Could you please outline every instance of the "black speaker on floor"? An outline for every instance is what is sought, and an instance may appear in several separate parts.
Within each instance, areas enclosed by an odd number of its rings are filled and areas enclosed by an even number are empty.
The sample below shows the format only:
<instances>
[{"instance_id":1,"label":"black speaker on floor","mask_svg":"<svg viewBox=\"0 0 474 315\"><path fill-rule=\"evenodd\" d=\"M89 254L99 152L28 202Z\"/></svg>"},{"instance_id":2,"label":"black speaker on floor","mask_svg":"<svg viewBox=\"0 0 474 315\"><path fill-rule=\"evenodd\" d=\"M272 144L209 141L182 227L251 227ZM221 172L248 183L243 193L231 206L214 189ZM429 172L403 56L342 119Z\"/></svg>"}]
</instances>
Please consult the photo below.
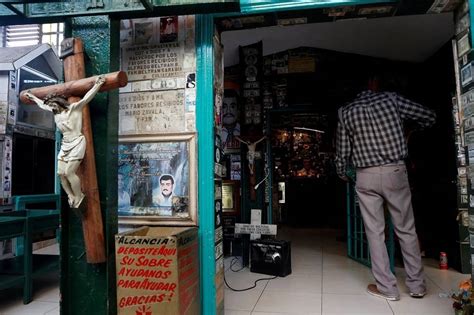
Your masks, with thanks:
<instances>
[{"instance_id":1,"label":"black speaker on floor","mask_svg":"<svg viewBox=\"0 0 474 315\"><path fill-rule=\"evenodd\" d=\"M253 240L250 245L251 265L251 272L259 273L283 277L291 274L291 244L289 241L281 240Z\"/></svg>"}]
</instances>

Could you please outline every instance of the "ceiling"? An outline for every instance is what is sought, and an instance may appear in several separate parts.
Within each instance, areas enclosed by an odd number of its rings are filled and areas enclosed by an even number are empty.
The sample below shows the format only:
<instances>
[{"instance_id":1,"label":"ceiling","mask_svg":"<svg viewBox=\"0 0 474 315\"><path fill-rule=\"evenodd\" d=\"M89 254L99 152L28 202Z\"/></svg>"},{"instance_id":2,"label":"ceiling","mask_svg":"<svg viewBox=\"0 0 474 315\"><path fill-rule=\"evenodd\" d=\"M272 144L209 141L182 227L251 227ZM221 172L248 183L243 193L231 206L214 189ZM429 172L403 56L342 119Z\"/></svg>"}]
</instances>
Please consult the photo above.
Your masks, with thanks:
<instances>
[{"instance_id":1,"label":"ceiling","mask_svg":"<svg viewBox=\"0 0 474 315\"><path fill-rule=\"evenodd\" d=\"M421 62L433 55L439 48L452 38L454 32L453 13L443 13L441 14L432 14L401 16L381 18L365 19L340 20L333 22L306 24L287 26L277 26L222 32L222 40L225 51L225 66L230 66L239 63L238 46L251 44L263 40L263 54L266 55L302 46L319 48L389 59L416 62Z\"/></svg>"}]
</instances>

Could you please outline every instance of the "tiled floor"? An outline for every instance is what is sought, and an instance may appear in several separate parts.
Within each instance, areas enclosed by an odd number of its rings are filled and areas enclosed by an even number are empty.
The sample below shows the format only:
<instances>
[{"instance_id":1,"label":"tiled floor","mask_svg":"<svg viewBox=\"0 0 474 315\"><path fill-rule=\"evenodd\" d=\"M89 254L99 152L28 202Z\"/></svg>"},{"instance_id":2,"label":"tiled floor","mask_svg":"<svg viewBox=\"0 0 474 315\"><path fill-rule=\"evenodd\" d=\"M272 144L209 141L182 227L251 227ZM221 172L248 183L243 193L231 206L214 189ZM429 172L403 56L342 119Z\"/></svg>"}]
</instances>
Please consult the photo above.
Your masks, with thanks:
<instances>
[{"instance_id":1,"label":"tiled floor","mask_svg":"<svg viewBox=\"0 0 474 315\"><path fill-rule=\"evenodd\" d=\"M366 293L366 285L374 282L369 268L359 264L346 257L346 247L344 242L337 241L337 232L305 229L281 229L279 233L279 238L292 241L292 274L284 278L260 281L255 289L242 292L235 292L226 287L225 294L225 315L275 315L330 314L423 315L447 315L454 314L451 299L445 295L456 289L459 282L470 277L453 270L439 270L436 261L428 259L424 260L428 294L422 299L414 299L409 296L404 281L404 270L400 268L396 269L401 295L401 301L389 302ZM240 270L240 262L229 257L226 261L226 279L229 285L236 289L242 289L253 285L255 280L270 276L252 273L246 268L238 272L230 271L230 263L235 262L231 269Z\"/></svg>"},{"instance_id":2,"label":"tiled floor","mask_svg":"<svg viewBox=\"0 0 474 315\"><path fill-rule=\"evenodd\" d=\"M225 288L225 315L250 315L355 314L363 315L370 314L383 315L387 314L404 315L452 315L451 300L445 295L455 288L460 281L470 277L451 270L439 270L435 260L425 260L425 271L429 294L422 299L414 299L409 297L403 281L403 269L397 268L397 275L402 296L400 301L390 302L368 295L365 290L368 283L372 282L372 276L369 269L347 258L345 243L336 240L337 232L302 229L280 229L278 238L292 240L292 274L284 278L260 281L255 289L242 292L235 292ZM58 276L54 275L35 281L34 301L27 305L22 305L22 293L21 289L0 291L0 315L59 315L59 301ZM230 271L230 265L233 259L229 257L226 261L226 277L228 284L237 289L242 289L253 285L255 280L270 276L248 272L247 268L237 272ZM44 254L57 254L57 246L38 251ZM234 260L233 270L240 269L239 262Z\"/></svg>"}]
</instances>

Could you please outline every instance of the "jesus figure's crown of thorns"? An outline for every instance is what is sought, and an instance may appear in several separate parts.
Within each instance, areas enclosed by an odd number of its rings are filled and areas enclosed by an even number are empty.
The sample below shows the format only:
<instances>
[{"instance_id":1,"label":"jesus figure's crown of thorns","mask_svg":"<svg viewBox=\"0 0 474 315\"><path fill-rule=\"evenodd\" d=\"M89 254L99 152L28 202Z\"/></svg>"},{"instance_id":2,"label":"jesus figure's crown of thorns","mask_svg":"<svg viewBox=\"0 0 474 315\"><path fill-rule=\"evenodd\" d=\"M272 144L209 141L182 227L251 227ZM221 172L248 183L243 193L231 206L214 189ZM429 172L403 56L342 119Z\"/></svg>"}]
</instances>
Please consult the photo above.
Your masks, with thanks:
<instances>
[{"instance_id":1,"label":"jesus figure's crown of thorns","mask_svg":"<svg viewBox=\"0 0 474 315\"><path fill-rule=\"evenodd\" d=\"M66 107L70 104L67 101L67 97L64 95L59 94L55 93L50 93L44 98L43 102L46 104L54 103L58 103L61 106Z\"/></svg>"}]
</instances>

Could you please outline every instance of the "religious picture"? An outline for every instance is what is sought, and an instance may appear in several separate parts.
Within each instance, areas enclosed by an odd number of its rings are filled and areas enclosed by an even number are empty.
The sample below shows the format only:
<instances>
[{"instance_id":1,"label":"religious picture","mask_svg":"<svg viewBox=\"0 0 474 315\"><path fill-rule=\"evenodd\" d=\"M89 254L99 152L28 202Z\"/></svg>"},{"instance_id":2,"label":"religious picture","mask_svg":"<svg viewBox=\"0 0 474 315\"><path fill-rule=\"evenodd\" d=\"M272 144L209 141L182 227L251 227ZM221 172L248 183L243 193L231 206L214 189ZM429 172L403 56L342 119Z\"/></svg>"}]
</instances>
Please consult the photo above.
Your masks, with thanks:
<instances>
[{"instance_id":1,"label":"religious picture","mask_svg":"<svg viewBox=\"0 0 474 315\"><path fill-rule=\"evenodd\" d=\"M144 44L148 44L150 43L153 36L153 22L144 22L140 23L134 23L134 32L135 44L139 45Z\"/></svg>"},{"instance_id":2,"label":"religious picture","mask_svg":"<svg viewBox=\"0 0 474 315\"><path fill-rule=\"evenodd\" d=\"M473 67L472 62L468 63L468 64L461 68L461 83L462 87L464 87L471 83L473 80Z\"/></svg>"},{"instance_id":3,"label":"religious picture","mask_svg":"<svg viewBox=\"0 0 474 315\"><path fill-rule=\"evenodd\" d=\"M230 154L230 170L231 168L230 175L230 179L233 180L241 180L241 160L240 155L236 154L232 154L231 156Z\"/></svg>"},{"instance_id":4,"label":"religious picture","mask_svg":"<svg viewBox=\"0 0 474 315\"><path fill-rule=\"evenodd\" d=\"M222 103L222 112L221 110L223 128L221 133L222 145L225 151L234 150L240 150L240 143L235 136L240 136L240 125L239 121L240 115L240 111L237 92L233 90L227 89L224 92L224 97Z\"/></svg>"},{"instance_id":5,"label":"religious picture","mask_svg":"<svg viewBox=\"0 0 474 315\"><path fill-rule=\"evenodd\" d=\"M214 58L214 125L217 127L222 127L222 111L224 92L224 64L223 47L220 42L217 36L213 36Z\"/></svg>"},{"instance_id":6,"label":"religious picture","mask_svg":"<svg viewBox=\"0 0 474 315\"><path fill-rule=\"evenodd\" d=\"M178 37L178 16L167 16L169 17L164 17L160 18L160 43L164 43L173 42L177 41Z\"/></svg>"},{"instance_id":7,"label":"religious picture","mask_svg":"<svg viewBox=\"0 0 474 315\"><path fill-rule=\"evenodd\" d=\"M118 185L118 204L119 216L123 219L123 223L151 224L196 225L196 191L195 174L196 170L195 161L195 142L194 134L180 134L182 135L130 137L122 137L119 147Z\"/></svg>"}]
</instances>

